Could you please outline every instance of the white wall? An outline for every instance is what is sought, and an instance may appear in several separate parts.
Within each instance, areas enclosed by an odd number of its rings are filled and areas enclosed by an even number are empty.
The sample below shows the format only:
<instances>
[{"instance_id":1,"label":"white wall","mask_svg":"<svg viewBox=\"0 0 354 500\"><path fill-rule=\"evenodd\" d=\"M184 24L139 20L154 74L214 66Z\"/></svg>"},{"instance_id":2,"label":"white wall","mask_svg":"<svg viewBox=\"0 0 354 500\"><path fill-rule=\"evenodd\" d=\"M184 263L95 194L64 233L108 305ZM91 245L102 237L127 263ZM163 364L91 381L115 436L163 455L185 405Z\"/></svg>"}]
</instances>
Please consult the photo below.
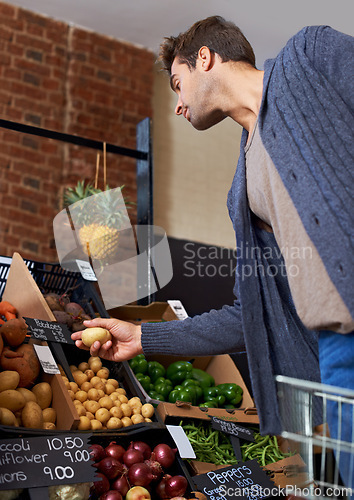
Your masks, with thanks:
<instances>
[{"instance_id":1,"label":"white wall","mask_svg":"<svg viewBox=\"0 0 354 500\"><path fill-rule=\"evenodd\" d=\"M170 88L167 74L157 69L155 78L153 131L154 179L154 224L162 227L169 236L230 248L235 248L235 237L226 206L226 199L234 174L239 153L241 127L230 119L225 120L216 126L206 131L197 131L182 117L177 117L174 113L177 98Z\"/></svg>"}]
</instances>

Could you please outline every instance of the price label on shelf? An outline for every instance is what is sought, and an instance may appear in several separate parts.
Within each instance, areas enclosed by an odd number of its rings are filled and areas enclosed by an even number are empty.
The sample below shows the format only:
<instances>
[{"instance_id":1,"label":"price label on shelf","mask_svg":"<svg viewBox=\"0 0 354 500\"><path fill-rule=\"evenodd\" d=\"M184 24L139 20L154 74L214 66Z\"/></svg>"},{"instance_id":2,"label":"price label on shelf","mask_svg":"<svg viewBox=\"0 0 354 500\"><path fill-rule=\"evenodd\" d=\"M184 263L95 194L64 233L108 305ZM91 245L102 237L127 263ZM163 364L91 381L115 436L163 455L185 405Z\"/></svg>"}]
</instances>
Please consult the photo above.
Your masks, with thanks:
<instances>
[{"instance_id":1,"label":"price label on shelf","mask_svg":"<svg viewBox=\"0 0 354 500\"><path fill-rule=\"evenodd\" d=\"M90 434L76 434L70 435L40 436L36 437L0 440L0 490L7 490L21 488L41 487L52 485L90 482L95 479L95 471L89 451L89 444Z\"/></svg>"},{"instance_id":2,"label":"price label on shelf","mask_svg":"<svg viewBox=\"0 0 354 500\"><path fill-rule=\"evenodd\" d=\"M33 338L40 340L57 342L62 343L74 344L74 342L71 338L71 332L65 324L54 321L50 321L23 317L28 327L28 331Z\"/></svg>"},{"instance_id":3,"label":"price label on shelf","mask_svg":"<svg viewBox=\"0 0 354 500\"><path fill-rule=\"evenodd\" d=\"M60 371L54 359L49 346L42 346L34 344L33 346L36 352L38 358L42 367L43 371L48 374L60 374Z\"/></svg>"},{"instance_id":4,"label":"price label on shelf","mask_svg":"<svg viewBox=\"0 0 354 500\"><path fill-rule=\"evenodd\" d=\"M76 262L80 272L83 278L88 281L97 281L97 279L93 269L92 268L89 262L82 260L77 259Z\"/></svg>"},{"instance_id":5,"label":"price label on shelf","mask_svg":"<svg viewBox=\"0 0 354 500\"><path fill-rule=\"evenodd\" d=\"M205 495L210 500L220 499L221 500L243 500L248 500L252 497L252 500L263 499L280 494L279 490L269 478L259 465L255 459L250 461L240 462L238 464L215 470L207 473L194 476L193 479L199 491Z\"/></svg>"}]
</instances>

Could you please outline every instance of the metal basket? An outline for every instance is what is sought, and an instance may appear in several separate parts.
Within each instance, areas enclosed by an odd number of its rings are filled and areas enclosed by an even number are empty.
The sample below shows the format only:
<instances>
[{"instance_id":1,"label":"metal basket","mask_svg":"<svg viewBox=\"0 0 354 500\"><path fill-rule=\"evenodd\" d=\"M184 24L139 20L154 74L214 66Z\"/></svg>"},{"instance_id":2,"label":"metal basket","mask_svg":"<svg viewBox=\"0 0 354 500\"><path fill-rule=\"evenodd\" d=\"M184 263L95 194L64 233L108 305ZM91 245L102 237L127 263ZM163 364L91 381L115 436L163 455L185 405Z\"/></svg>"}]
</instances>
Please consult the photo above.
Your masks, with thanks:
<instances>
[{"instance_id":1,"label":"metal basket","mask_svg":"<svg viewBox=\"0 0 354 500\"><path fill-rule=\"evenodd\" d=\"M308 483L300 485L295 492L293 487L288 492L304 498L316 499L339 498L347 499L352 498L354 485L354 391L328 385L282 376L276 376L277 390L283 430L282 436L290 441L295 442L302 457L307 467ZM337 408L338 423L336 431L336 437L330 437L327 425L327 410L331 405ZM340 471L342 466L337 465L345 458L349 471L344 485Z\"/></svg>"}]
</instances>

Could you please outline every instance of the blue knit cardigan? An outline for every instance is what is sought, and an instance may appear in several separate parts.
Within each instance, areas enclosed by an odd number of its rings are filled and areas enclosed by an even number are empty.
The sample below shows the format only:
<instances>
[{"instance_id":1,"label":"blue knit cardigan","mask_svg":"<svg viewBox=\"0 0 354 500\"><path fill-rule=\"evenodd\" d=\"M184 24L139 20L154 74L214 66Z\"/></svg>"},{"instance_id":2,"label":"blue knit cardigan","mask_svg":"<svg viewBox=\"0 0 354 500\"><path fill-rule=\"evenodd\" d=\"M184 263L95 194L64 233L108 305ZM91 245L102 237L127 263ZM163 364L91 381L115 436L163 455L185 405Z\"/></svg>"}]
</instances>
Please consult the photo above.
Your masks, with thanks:
<instances>
[{"instance_id":1,"label":"blue knit cardigan","mask_svg":"<svg viewBox=\"0 0 354 500\"><path fill-rule=\"evenodd\" d=\"M349 80L353 73L353 38L324 26L305 28L292 38L276 58L265 62L263 99L259 115L259 124L262 141L273 160L310 237L318 250L330 277L353 315L354 296L352 283L353 253L353 91ZM301 379L320 381L317 332L308 330L301 322L296 312L288 285L283 258L273 235L254 226L247 198L244 148L249 133L243 131L239 160L228 198L228 208L237 238L237 261L234 304L181 321L142 325L142 347L146 355L155 353L196 356L232 353L246 347L253 393L260 418L261 433L279 434L282 428L277 399L275 375L282 374Z\"/></svg>"}]
</instances>

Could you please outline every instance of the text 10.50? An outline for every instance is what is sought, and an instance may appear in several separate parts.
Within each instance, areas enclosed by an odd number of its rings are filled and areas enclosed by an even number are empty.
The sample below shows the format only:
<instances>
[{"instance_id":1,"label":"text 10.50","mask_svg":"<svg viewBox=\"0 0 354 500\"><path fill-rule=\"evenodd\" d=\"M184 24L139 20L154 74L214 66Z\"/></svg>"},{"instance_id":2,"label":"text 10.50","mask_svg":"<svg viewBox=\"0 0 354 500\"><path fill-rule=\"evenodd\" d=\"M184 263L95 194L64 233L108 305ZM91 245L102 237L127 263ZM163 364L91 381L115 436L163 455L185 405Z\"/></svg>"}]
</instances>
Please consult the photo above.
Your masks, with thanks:
<instances>
[{"instance_id":1,"label":"text 10.50","mask_svg":"<svg viewBox=\"0 0 354 500\"><path fill-rule=\"evenodd\" d=\"M56 451L60 450L64 448L71 449L77 448L81 448L85 445L83 441L80 437L76 437L66 436L61 438L57 437L49 438L47 440L48 447L50 451L54 450Z\"/></svg>"}]
</instances>

